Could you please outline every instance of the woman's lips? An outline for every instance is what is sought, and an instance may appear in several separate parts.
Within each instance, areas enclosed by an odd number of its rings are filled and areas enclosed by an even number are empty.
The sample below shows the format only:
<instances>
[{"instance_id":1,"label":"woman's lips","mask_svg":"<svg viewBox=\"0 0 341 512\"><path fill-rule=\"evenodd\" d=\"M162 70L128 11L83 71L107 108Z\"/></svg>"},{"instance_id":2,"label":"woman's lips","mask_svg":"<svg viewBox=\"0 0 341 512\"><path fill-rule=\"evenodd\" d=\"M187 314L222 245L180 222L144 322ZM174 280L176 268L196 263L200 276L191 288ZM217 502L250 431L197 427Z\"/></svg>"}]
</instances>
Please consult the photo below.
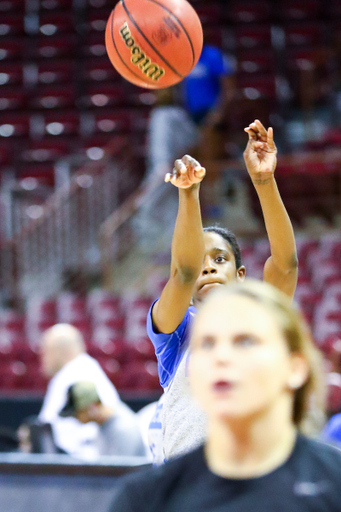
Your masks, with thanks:
<instances>
[{"instance_id":1,"label":"woman's lips","mask_svg":"<svg viewBox=\"0 0 341 512\"><path fill-rule=\"evenodd\" d=\"M222 393L229 391L234 388L234 384L230 381L221 380L216 382L213 385L213 389L215 392Z\"/></svg>"}]
</instances>

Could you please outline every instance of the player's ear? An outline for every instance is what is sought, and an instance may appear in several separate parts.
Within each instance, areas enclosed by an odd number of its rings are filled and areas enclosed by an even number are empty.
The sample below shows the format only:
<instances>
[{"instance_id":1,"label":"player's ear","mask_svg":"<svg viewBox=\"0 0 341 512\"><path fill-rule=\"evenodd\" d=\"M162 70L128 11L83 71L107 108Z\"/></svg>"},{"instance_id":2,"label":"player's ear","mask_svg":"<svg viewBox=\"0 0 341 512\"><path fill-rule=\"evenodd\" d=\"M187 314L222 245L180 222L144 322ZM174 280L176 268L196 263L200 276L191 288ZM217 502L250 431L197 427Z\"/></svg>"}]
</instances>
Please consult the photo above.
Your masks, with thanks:
<instances>
[{"instance_id":1,"label":"player's ear","mask_svg":"<svg viewBox=\"0 0 341 512\"><path fill-rule=\"evenodd\" d=\"M246 269L244 265L243 265L239 267L237 271L237 281L243 282L245 278L246 273Z\"/></svg>"}]
</instances>

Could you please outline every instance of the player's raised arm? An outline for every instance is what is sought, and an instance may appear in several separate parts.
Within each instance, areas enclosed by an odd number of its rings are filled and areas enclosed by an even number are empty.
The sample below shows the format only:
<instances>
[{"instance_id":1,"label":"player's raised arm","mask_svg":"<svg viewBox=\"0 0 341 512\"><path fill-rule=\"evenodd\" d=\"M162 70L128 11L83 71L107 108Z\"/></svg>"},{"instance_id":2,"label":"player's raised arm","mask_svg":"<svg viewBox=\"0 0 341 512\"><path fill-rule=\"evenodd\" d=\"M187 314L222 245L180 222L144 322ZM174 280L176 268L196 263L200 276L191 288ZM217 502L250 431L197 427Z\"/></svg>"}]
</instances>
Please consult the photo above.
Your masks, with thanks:
<instances>
[{"instance_id":1,"label":"player's raised arm","mask_svg":"<svg viewBox=\"0 0 341 512\"><path fill-rule=\"evenodd\" d=\"M290 219L280 196L274 176L277 160L277 149L273 139L273 131L270 127L267 131L259 120L256 120L245 129L249 138L244 154L244 158L246 166L259 198L271 249L271 257L265 262L264 273L264 280L274 285L293 298L297 282L298 264L294 234Z\"/></svg>"},{"instance_id":2,"label":"player's raised arm","mask_svg":"<svg viewBox=\"0 0 341 512\"><path fill-rule=\"evenodd\" d=\"M170 277L161 295L160 299L153 307L152 315L154 326L159 332L170 333L176 329L183 319L190 304L194 284L200 273L204 256L204 241L199 199L199 193L200 183L205 175L205 169L194 159L187 155L176 161L172 174L167 174L164 180L179 188L179 207L172 242L172 251Z\"/></svg>"}]
</instances>

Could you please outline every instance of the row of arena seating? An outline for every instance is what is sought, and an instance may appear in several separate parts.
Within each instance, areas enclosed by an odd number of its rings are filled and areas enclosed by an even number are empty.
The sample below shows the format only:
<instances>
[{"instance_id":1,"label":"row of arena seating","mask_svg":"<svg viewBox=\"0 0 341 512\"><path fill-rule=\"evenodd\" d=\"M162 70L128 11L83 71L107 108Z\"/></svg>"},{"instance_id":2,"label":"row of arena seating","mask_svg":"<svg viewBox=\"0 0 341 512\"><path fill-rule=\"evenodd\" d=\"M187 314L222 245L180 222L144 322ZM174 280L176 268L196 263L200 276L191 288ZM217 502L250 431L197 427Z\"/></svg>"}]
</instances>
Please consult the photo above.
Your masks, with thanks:
<instances>
[{"instance_id":1,"label":"row of arena seating","mask_svg":"<svg viewBox=\"0 0 341 512\"><path fill-rule=\"evenodd\" d=\"M159 388L154 350L146 335L145 325L147 313L153 298L144 296L115 296L104 290L95 290L84 297L65 292L52 299L31 298L28 302L25 314L21 315L11 310L2 311L0 315L0 361L1 370L0 388L19 389L42 389L45 383L39 371L39 340L43 331L58 322L66 322L71 323L81 330L89 353L98 360L118 388L126 390L154 390ZM326 355L328 370L341 372L341 236L337 233L329 233L319 239L297 238L299 262L299 280L295 298L312 328L315 341ZM246 242L242 244L242 255L249 277L261 278L265 260L269 255L269 246L267 241L261 239L252 244ZM160 278L156 296L160 291L165 281Z\"/></svg>"},{"instance_id":2,"label":"row of arena seating","mask_svg":"<svg viewBox=\"0 0 341 512\"><path fill-rule=\"evenodd\" d=\"M146 337L145 326L146 315L152 299L138 298L125 302L105 292L98 290L91 294L86 299L67 293L61 294L54 300L35 299L29 300L26 315L21 315L14 311L3 311L0 317L1 344L0 349L0 389L13 390L31 390L42 391L47 384L41 373L39 363L39 340L43 331L58 322L68 322L76 326L83 334L88 353L97 359L117 388L126 391L141 392L159 390L156 359L152 345Z\"/></svg>"},{"instance_id":3,"label":"row of arena seating","mask_svg":"<svg viewBox=\"0 0 341 512\"><path fill-rule=\"evenodd\" d=\"M190 0L204 21L213 17L216 21L218 15L224 15L225 19L235 23L248 23L258 21L265 21L279 19L285 20L290 19L299 20L341 15L341 9L338 0L331 0L327 5L320 0L283 0L279 3L274 3L269 0L238 0L222 1L216 0L212 2L207 2L203 0ZM91 13L95 13L104 9L112 9L113 4L113 0L82 0L75 2L72 0L39 0L32 2L22 2L22 0L0 0L0 12L7 14L28 13L38 12L43 16L48 16L55 13L71 14L73 10L80 10L84 8Z\"/></svg>"}]
</instances>

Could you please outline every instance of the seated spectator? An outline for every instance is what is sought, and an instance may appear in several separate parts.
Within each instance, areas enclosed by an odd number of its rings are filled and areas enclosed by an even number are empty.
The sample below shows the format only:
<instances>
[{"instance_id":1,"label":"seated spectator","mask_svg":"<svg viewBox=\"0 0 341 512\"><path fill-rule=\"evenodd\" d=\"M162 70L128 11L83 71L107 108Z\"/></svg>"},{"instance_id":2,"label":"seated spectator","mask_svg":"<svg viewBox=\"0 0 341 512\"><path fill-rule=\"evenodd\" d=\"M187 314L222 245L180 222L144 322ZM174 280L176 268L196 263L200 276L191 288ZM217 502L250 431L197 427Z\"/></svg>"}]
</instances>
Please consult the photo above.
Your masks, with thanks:
<instances>
[{"instance_id":1,"label":"seated spectator","mask_svg":"<svg viewBox=\"0 0 341 512\"><path fill-rule=\"evenodd\" d=\"M71 325L67 324L58 324L44 332L41 341L41 361L44 374L50 379L42 408L38 417L41 422L51 424L55 443L58 448L73 456L85 459L93 459L98 457L98 438L99 426L94 422L83 424L73 417L62 418L59 413L67 401L67 392L70 386L78 381L91 379L95 384L100 399L103 404L114 409L117 415L126 414L126 406L121 400L115 388L102 369L97 361L86 353L84 341L80 331Z\"/></svg>"},{"instance_id":2,"label":"seated spectator","mask_svg":"<svg viewBox=\"0 0 341 512\"><path fill-rule=\"evenodd\" d=\"M67 402L58 415L64 418L73 417L83 424L87 424L93 422L99 426L98 447L99 455L115 455L138 456L144 456L146 452L136 414L125 404L121 404L120 409L120 413L116 414L114 408L104 405L101 401L94 382L88 381L79 381L69 387L67 394Z\"/></svg>"},{"instance_id":3,"label":"seated spectator","mask_svg":"<svg viewBox=\"0 0 341 512\"><path fill-rule=\"evenodd\" d=\"M202 305L194 322L190 340L191 350L188 366L191 389L194 397L207 415L207 433L205 442L198 448L157 468L137 473L121 480L121 485L111 510L123 512L216 512L220 511L285 512L336 512L340 511L341 452L333 447L310 438L303 433L304 423L312 406L323 409L323 386L321 382L321 358L312 341L307 325L288 297L268 283L247 281L219 288L210 294Z\"/></svg>"}]
</instances>

